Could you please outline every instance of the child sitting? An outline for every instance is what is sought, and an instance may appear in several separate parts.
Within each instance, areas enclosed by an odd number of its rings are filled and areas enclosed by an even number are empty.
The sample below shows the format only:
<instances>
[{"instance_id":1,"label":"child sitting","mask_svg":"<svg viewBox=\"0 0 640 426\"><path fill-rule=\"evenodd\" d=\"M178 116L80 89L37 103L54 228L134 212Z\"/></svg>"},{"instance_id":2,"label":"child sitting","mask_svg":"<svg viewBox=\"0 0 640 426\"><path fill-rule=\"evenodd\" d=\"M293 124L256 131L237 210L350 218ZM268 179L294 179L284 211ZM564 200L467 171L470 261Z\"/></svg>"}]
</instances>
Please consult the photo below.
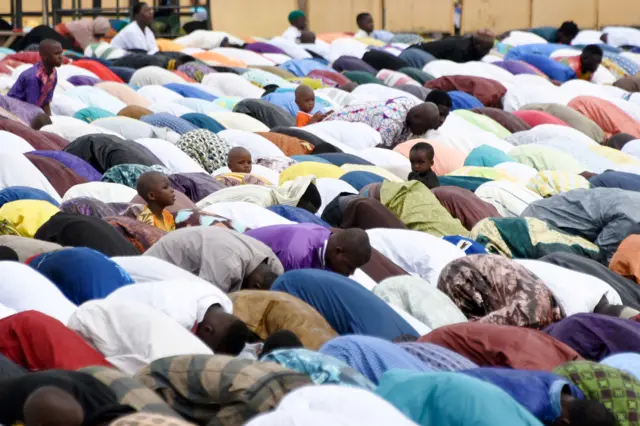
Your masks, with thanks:
<instances>
[{"instance_id":1,"label":"child sitting","mask_svg":"<svg viewBox=\"0 0 640 426\"><path fill-rule=\"evenodd\" d=\"M252 158L250 152L246 149L242 147L233 147L228 153L228 161L227 165L231 172L236 173L251 173L252 167Z\"/></svg>"},{"instance_id":2,"label":"child sitting","mask_svg":"<svg viewBox=\"0 0 640 426\"><path fill-rule=\"evenodd\" d=\"M434 163L434 159L435 153L433 148L429 143L419 142L412 147L410 151L410 160L412 171L409 173L408 180L417 180L421 182L430 189L440 186L438 178L436 174L431 169Z\"/></svg>"},{"instance_id":3,"label":"child sitting","mask_svg":"<svg viewBox=\"0 0 640 426\"><path fill-rule=\"evenodd\" d=\"M295 102L300 110L296 117L296 126L301 127L322 121L328 114L325 114L318 112L312 116L311 113L315 106L315 95L313 90L309 87L305 85L299 85L295 91Z\"/></svg>"},{"instance_id":4,"label":"child sitting","mask_svg":"<svg viewBox=\"0 0 640 426\"><path fill-rule=\"evenodd\" d=\"M152 171L143 174L138 178L136 188L138 193L147 203L143 211L137 216L137 220L156 227L167 232L175 230L175 224L173 215L166 210L166 207L173 205L175 201L175 194L169 180L166 176L158 172Z\"/></svg>"}]
</instances>

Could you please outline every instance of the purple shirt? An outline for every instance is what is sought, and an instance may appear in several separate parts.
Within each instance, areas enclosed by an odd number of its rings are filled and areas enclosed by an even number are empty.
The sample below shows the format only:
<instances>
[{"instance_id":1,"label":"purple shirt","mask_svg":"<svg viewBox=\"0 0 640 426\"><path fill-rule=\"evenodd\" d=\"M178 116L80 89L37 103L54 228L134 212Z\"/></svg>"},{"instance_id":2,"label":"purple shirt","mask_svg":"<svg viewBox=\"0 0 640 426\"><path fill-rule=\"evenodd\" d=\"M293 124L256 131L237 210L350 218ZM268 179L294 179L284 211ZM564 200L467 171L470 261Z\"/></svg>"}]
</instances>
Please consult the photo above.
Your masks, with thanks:
<instances>
[{"instance_id":1,"label":"purple shirt","mask_svg":"<svg viewBox=\"0 0 640 426\"><path fill-rule=\"evenodd\" d=\"M37 74L41 66L39 62L32 67L21 73L19 77L10 90L7 95L13 98L18 99L27 103L41 107L51 102L55 88L57 84L57 80L56 76L51 76L55 79L48 91L41 104L39 101L45 88L40 78L38 78Z\"/></svg>"},{"instance_id":2,"label":"purple shirt","mask_svg":"<svg viewBox=\"0 0 640 426\"><path fill-rule=\"evenodd\" d=\"M324 259L326 248L326 244L331 234L330 230L314 224L293 224L291 225L278 225L263 227L244 232L248 235L262 242L271 248L281 262L286 271L298 269L326 269Z\"/></svg>"}]
</instances>

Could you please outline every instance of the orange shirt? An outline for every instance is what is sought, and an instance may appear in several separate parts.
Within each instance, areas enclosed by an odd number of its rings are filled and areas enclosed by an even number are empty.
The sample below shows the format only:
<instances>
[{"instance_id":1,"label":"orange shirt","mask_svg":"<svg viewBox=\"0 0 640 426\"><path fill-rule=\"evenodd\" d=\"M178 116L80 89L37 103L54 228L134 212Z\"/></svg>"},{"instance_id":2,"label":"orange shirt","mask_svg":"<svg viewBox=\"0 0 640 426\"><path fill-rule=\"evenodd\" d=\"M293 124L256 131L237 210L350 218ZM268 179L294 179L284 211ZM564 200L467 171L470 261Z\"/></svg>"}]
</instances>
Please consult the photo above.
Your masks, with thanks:
<instances>
[{"instance_id":1,"label":"orange shirt","mask_svg":"<svg viewBox=\"0 0 640 426\"><path fill-rule=\"evenodd\" d=\"M307 125L313 116L309 114L301 111L300 110L297 114L296 119L296 126L299 127L303 127Z\"/></svg>"},{"instance_id":2,"label":"orange shirt","mask_svg":"<svg viewBox=\"0 0 640 426\"><path fill-rule=\"evenodd\" d=\"M147 205L143 210L137 217L137 220L165 231L168 232L175 230L175 222L172 214L165 209L162 213L163 219L161 220L156 217L151 211Z\"/></svg>"}]
</instances>

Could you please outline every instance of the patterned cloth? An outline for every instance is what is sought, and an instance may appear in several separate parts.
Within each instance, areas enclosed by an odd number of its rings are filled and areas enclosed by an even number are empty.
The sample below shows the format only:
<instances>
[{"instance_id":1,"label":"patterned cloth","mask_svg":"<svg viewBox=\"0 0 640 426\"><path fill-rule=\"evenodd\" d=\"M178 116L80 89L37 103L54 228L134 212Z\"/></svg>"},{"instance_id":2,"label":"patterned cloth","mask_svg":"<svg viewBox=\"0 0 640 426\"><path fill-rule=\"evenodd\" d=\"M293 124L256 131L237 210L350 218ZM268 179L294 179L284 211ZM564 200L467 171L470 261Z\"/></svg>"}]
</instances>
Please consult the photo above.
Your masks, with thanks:
<instances>
[{"instance_id":1,"label":"patterned cloth","mask_svg":"<svg viewBox=\"0 0 640 426\"><path fill-rule=\"evenodd\" d=\"M4 219L0 219L0 235L9 235L22 236L15 226L13 225L8 221Z\"/></svg>"},{"instance_id":2,"label":"patterned cloth","mask_svg":"<svg viewBox=\"0 0 640 426\"><path fill-rule=\"evenodd\" d=\"M177 146L205 169L208 173L212 173L216 170L227 165L228 157L228 153L231 147L223 138L208 130L201 129L188 132L182 135L176 146Z\"/></svg>"},{"instance_id":3,"label":"patterned cloth","mask_svg":"<svg viewBox=\"0 0 640 426\"><path fill-rule=\"evenodd\" d=\"M542 328L563 318L563 313L552 293L543 282L523 266L502 256L488 254L484 255L471 255L452 261L441 271L437 287L450 297L463 313L472 320L491 324L510 325L534 328Z\"/></svg>"},{"instance_id":4,"label":"patterned cloth","mask_svg":"<svg viewBox=\"0 0 640 426\"><path fill-rule=\"evenodd\" d=\"M594 244L585 239L562 232L543 221L532 217L516 217L514 218L488 218L481 221L472 229L470 237L484 245L489 253L499 254L512 258L536 259L555 252L568 252L578 254L597 261L600 257L600 249Z\"/></svg>"},{"instance_id":5,"label":"patterned cloth","mask_svg":"<svg viewBox=\"0 0 640 426\"><path fill-rule=\"evenodd\" d=\"M161 112L141 117L140 120L151 125L162 128L168 128L181 135L194 130L198 130L196 126L186 120L180 118L166 112Z\"/></svg>"},{"instance_id":6,"label":"patterned cloth","mask_svg":"<svg viewBox=\"0 0 640 426\"><path fill-rule=\"evenodd\" d=\"M188 76L193 79L197 82L201 82L205 75L216 72L215 70L208 66L202 63L196 62L189 62L178 67L177 70L184 73Z\"/></svg>"},{"instance_id":7,"label":"patterned cloth","mask_svg":"<svg viewBox=\"0 0 640 426\"><path fill-rule=\"evenodd\" d=\"M138 164L119 164L108 169L103 175L101 180L104 182L109 182L121 184L131 188L136 189L137 179L143 174L153 170L151 167Z\"/></svg>"},{"instance_id":8,"label":"patterned cloth","mask_svg":"<svg viewBox=\"0 0 640 426\"><path fill-rule=\"evenodd\" d=\"M228 173L214 176L217 181L228 187L242 185L273 185L268 181L258 176L246 173Z\"/></svg>"},{"instance_id":9,"label":"patterned cloth","mask_svg":"<svg viewBox=\"0 0 640 426\"><path fill-rule=\"evenodd\" d=\"M640 396L640 382L631 375L615 368L588 361L573 361L555 368L553 372L570 380L583 392L587 399L601 402L606 408L614 414L617 426L636 426L640 424L640 406L637 401Z\"/></svg>"},{"instance_id":10,"label":"patterned cloth","mask_svg":"<svg viewBox=\"0 0 640 426\"><path fill-rule=\"evenodd\" d=\"M457 371L470 369L479 367L476 364L459 354L451 350L435 344L420 342L407 342L403 343L399 343L399 346L425 363L433 370L438 371Z\"/></svg>"},{"instance_id":11,"label":"patterned cloth","mask_svg":"<svg viewBox=\"0 0 640 426\"><path fill-rule=\"evenodd\" d=\"M132 414L118 418L109 424L109 426L196 426L179 418L166 415L146 413L142 413L138 413Z\"/></svg>"},{"instance_id":12,"label":"patterned cloth","mask_svg":"<svg viewBox=\"0 0 640 426\"><path fill-rule=\"evenodd\" d=\"M276 172L280 173L293 165L297 164L297 161L294 159L286 157L262 157L256 161L256 164L263 166Z\"/></svg>"},{"instance_id":13,"label":"patterned cloth","mask_svg":"<svg viewBox=\"0 0 640 426\"><path fill-rule=\"evenodd\" d=\"M275 362L283 367L300 372L309 376L315 384L336 384L348 386L359 387L371 390L375 389L375 385L368 379L347 364L333 357L305 349L281 349L268 354L261 359L261 361Z\"/></svg>"},{"instance_id":14,"label":"patterned cloth","mask_svg":"<svg viewBox=\"0 0 640 426\"><path fill-rule=\"evenodd\" d=\"M99 200L91 197L78 197L65 202L60 206L60 210L69 213L73 213L101 218L109 216L117 216L116 210Z\"/></svg>"},{"instance_id":15,"label":"patterned cloth","mask_svg":"<svg viewBox=\"0 0 640 426\"><path fill-rule=\"evenodd\" d=\"M543 197L547 197L575 189L589 189L591 186L588 180L583 177L583 176L560 171L541 171L528 182L526 187Z\"/></svg>"},{"instance_id":16,"label":"patterned cloth","mask_svg":"<svg viewBox=\"0 0 640 426\"><path fill-rule=\"evenodd\" d=\"M121 372L115 369L104 367L96 366L83 368L77 371L91 375L106 385L114 392L119 403L123 405L128 405L139 411L167 415L174 419L180 416L156 394L141 383Z\"/></svg>"},{"instance_id":17,"label":"patterned cloth","mask_svg":"<svg viewBox=\"0 0 640 426\"><path fill-rule=\"evenodd\" d=\"M163 219L161 220L159 219L153 214L148 206L145 206L141 213L137 214L136 220L148 225L150 225L164 231L169 232L175 230L176 228L175 222L172 214L165 209L162 212Z\"/></svg>"},{"instance_id":18,"label":"patterned cloth","mask_svg":"<svg viewBox=\"0 0 640 426\"><path fill-rule=\"evenodd\" d=\"M189 209L178 210L174 215L176 229L194 226L215 226L222 227L240 232L242 233L250 229L245 226L237 222L218 215L201 210Z\"/></svg>"},{"instance_id":19,"label":"patterned cloth","mask_svg":"<svg viewBox=\"0 0 640 426\"><path fill-rule=\"evenodd\" d=\"M295 389L312 383L308 376L282 367L273 363L266 363L217 355L184 355L156 360L139 372L135 378L162 397L174 409L186 419L201 425L240 426L256 415L274 409L285 395Z\"/></svg>"},{"instance_id":20,"label":"patterned cloth","mask_svg":"<svg viewBox=\"0 0 640 426\"><path fill-rule=\"evenodd\" d=\"M142 253L143 253L164 236L166 232L158 226L154 226L135 219L124 217L105 217L103 219L121 233L128 240ZM165 210L165 211L171 219L173 222L173 216ZM176 229L174 225L170 230ZM165 217L165 225L167 217L163 214Z\"/></svg>"},{"instance_id":21,"label":"patterned cloth","mask_svg":"<svg viewBox=\"0 0 640 426\"><path fill-rule=\"evenodd\" d=\"M419 105L419 101L403 97L386 100L386 102L373 102L348 106L329 116L323 121L337 121L360 122L368 125L380 133L382 137L382 142L384 146L392 148L396 145L409 139L411 133L410 129L406 126L406 120L409 110L415 106Z\"/></svg>"}]
</instances>

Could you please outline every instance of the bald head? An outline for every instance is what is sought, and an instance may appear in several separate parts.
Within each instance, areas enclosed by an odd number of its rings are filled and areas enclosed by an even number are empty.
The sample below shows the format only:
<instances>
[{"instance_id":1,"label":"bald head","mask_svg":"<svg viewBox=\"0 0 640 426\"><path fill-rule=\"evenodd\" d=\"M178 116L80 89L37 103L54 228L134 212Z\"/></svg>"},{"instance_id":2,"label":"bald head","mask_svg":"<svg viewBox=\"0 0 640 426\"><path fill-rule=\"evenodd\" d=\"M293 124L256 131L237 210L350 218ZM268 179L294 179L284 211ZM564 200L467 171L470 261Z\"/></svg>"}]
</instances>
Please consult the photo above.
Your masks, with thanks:
<instances>
[{"instance_id":1,"label":"bald head","mask_svg":"<svg viewBox=\"0 0 640 426\"><path fill-rule=\"evenodd\" d=\"M228 153L228 163L227 165L231 172L238 173L251 173L252 167L252 160L251 153L246 149L242 147L233 147Z\"/></svg>"},{"instance_id":2,"label":"bald head","mask_svg":"<svg viewBox=\"0 0 640 426\"><path fill-rule=\"evenodd\" d=\"M296 88L295 95L295 101L300 110L306 113L311 113L315 105L315 95L313 90L309 87L305 85L300 85Z\"/></svg>"},{"instance_id":3,"label":"bald head","mask_svg":"<svg viewBox=\"0 0 640 426\"><path fill-rule=\"evenodd\" d=\"M81 426L85 417L83 409L79 402L70 394L63 390L54 386L46 386L38 389L30 394L26 400L23 407L23 414L25 422L25 426Z\"/></svg>"},{"instance_id":4,"label":"bald head","mask_svg":"<svg viewBox=\"0 0 640 426\"><path fill-rule=\"evenodd\" d=\"M334 272L347 276L352 275L358 267L359 268L368 263L371 257L372 250L368 235L364 230L357 228L352 228L331 235L327 244L326 257L327 266Z\"/></svg>"},{"instance_id":5,"label":"bald head","mask_svg":"<svg viewBox=\"0 0 640 426\"><path fill-rule=\"evenodd\" d=\"M423 135L430 130L436 129L440 127L440 113L438 108L434 103L428 102L424 102L410 109L407 115L406 121L408 126L413 134L418 136Z\"/></svg>"}]
</instances>

